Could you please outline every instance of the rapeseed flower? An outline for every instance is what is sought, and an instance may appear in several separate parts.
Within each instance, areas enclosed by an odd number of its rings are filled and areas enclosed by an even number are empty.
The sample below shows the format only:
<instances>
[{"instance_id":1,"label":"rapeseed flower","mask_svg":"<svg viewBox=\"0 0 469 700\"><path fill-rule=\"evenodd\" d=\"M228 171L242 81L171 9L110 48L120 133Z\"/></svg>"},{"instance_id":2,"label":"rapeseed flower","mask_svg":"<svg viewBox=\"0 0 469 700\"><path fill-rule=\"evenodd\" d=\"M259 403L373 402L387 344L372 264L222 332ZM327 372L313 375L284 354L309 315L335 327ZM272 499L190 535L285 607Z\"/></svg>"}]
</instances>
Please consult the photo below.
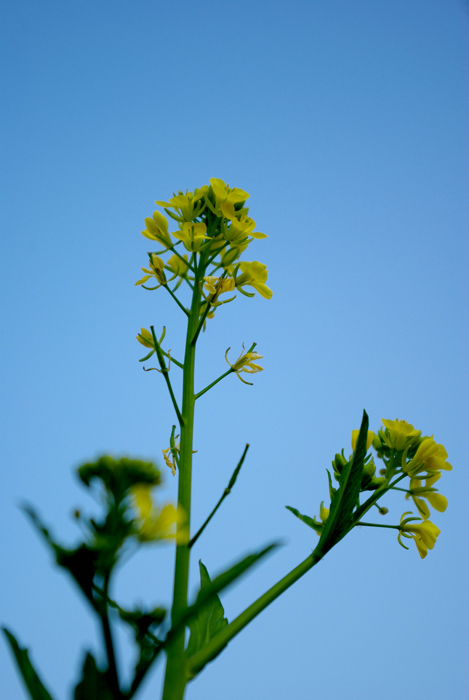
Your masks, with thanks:
<instances>
[{"instance_id":1,"label":"rapeseed flower","mask_svg":"<svg viewBox=\"0 0 469 700\"><path fill-rule=\"evenodd\" d=\"M160 212L156 211L153 214L153 218L145 218L145 223L147 227L142 233L142 235L151 240L156 240L167 248L171 248L173 244L168 231L168 221Z\"/></svg>"},{"instance_id":2,"label":"rapeseed flower","mask_svg":"<svg viewBox=\"0 0 469 700\"><path fill-rule=\"evenodd\" d=\"M135 285L139 285L143 284L153 277L159 282L159 286L166 284L167 280L164 271L164 261L160 258L154 253L149 253L149 263L150 269L145 268L141 268L146 274L144 277L136 282Z\"/></svg>"},{"instance_id":3,"label":"rapeseed flower","mask_svg":"<svg viewBox=\"0 0 469 700\"><path fill-rule=\"evenodd\" d=\"M185 222L182 226L181 230L177 231L172 234L177 239L182 241L185 248L190 252L199 251L205 241L208 237L206 234L207 228L205 223L201 222L197 223Z\"/></svg>"},{"instance_id":4,"label":"rapeseed flower","mask_svg":"<svg viewBox=\"0 0 469 700\"><path fill-rule=\"evenodd\" d=\"M264 283L267 281L268 273L267 267L258 261L249 262L241 262L239 266L241 273L235 280L236 287L242 291L242 286L252 286L263 298L270 299L272 296L272 290Z\"/></svg>"},{"instance_id":5,"label":"rapeseed flower","mask_svg":"<svg viewBox=\"0 0 469 700\"><path fill-rule=\"evenodd\" d=\"M403 470L412 477L421 472L430 472L444 470L448 471L452 470L452 465L446 461L448 455L443 445L436 443L432 437L425 437L421 442L413 458L407 464L403 464Z\"/></svg>"},{"instance_id":6,"label":"rapeseed flower","mask_svg":"<svg viewBox=\"0 0 469 700\"><path fill-rule=\"evenodd\" d=\"M168 504L159 509L154 505L151 495L152 486L147 484L139 484L130 489L134 507L137 513L137 528L138 538L142 541L175 540L177 544L182 544L187 542L189 538L187 528L181 527L185 520L185 516L180 506L176 507L172 504Z\"/></svg>"},{"instance_id":7,"label":"rapeseed flower","mask_svg":"<svg viewBox=\"0 0 469 700\"><path fill-rule=\"evenodd\" d=\"M231 364L228 359L228 353L230 348L227 349L225 356L226 361L242 382L251 385L253 384L246 381L240 376L240 372L243 372L251 374L263 371L262 367L253 362L264 357L255 352L244 352L244 344L243 349L240 355L234 364Z\"/></svg>"},{"instance_id":8,"label":"rapeseed flower","mask_svg":"<svg viewBox=\"0 0 469 700\"><path fill-rule=\"evenodd\" d=\"M404 548L409 549L402 542L402 537L413 538L416 544L419 554L422 559L426 557L428 549L433 549L437 538L441 532L438 527L428 520L421 523L410 522L418 518L404 518L409 512L403 514L401 518L400 529L398 537L399 542Z\"/></svg>"},{"instance_id":9,"label":"rapeseed flower","mask_svg":"<svg viewBox=\"0 0 469 700\"><path fill-rule=\"evenodd\" d=\"M410 483L410 487L406 499L412 498L422 518L426 521L430 516L430 511L428 506L423 499L426 499L435 510L442 512L446 510L448 502L446 498L431 487L441 478L441 472L438 472L425 479L425 485L422 486L421 479L411 478Z\"/></svg>"},{"instance_id":10,"label":"rapeseed flower","mask_svg":"<svg viewBox=\"0 0 469 700\"><path fill-rule=\"evenodd\" d=\"M383 435L383 439L389 447L397 450L401 450L415 442L420 438L421 432L417 430L410 424L403 420L395 420L381 419L386 429Z\"/></svg>"}]
</instances>

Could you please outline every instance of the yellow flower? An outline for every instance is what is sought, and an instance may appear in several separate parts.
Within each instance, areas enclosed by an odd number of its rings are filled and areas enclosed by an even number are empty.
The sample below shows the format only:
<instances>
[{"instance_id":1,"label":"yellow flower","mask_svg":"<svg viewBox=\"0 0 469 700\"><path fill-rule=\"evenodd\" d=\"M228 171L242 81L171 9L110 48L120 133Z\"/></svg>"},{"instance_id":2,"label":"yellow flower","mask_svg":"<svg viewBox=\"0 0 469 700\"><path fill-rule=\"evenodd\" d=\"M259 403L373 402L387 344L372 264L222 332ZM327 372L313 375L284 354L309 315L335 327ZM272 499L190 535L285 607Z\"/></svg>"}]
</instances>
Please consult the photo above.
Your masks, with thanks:
<instances>
[{"instance_id":1,"label":"yellow flower","mask_svg":"<svg viewBox=\"0 0 469 700\"><path fill-rule=\"evenodd\" d=\"M430 511L427 505L423 499L426 499L435 510L442 512L446 510L448 502L445 496L437 492L432 488L435 482L439 480L442 472L438 472L425 480L425 486L422 487L420 479L411 478L410 483L410 488L408 493L406 499L412 498L422 518L426 521L430 516Z\"/></svg>"},{"instance_id":2,"label":"yellow flower","mask_svg":"<svg viewBox=\"0 0 469 700\"><path fill-rule=\"evenodd\" d=\"M359 430L353 430L352 433L352 450L355 451L355 448L359 433ZM367 433L366 450L368 450L369 449L373 439L374 434L372 431L368 431Z\"/></svg>"},{"instance_id":3,"label":"yellow flower","mask_svg":"<svg viewBox=\"0 0 469 700\"><path fill-rule=\"evenodd\" d=\"M207 228L205 223L197 223L185 222L182 226L181 230L177 231L172 234L177 239L182 241L186 249L192 252L200 250L200 249L204 242L208 237L206 233Z\"/></svg>"},{"instance_id":4,"label":"yellow flower","mask_svg":"<svg viewBox=\"0 0 469 700\"><path fill-rule=\"evenodd\" d=\"M236 287L251 286L264 298L269 299L272 297L272 290L264 283L267 281L268 273L266 266L257 261L249 262L241 262L239 268L242 274L238 276L235 280Z\"/></svg>"},{"instance_id":5,"label":"yellow flower","mask_svg":"<svg viewBox=\"0 0 469 700\"><path fill-rule=\"evenodd\" d=\"M204 277L204 287L207 292L208 291L211 296L207 301L213 306L217 305L217 300L221 294L235 290L235 282L233 278L223 278L212 276L208 276ZM235 296L222 302L218 302L221 304L233 300L236 296Z\"/></svg>"},{"instance_id":6,"label":"yellow flower","mask_svg":"<svg viewBox=\"0 0 469 700\"><path fill-rule=\"evenodd\" d=\"M156 211L153 214L153 218L145 218L145 222L147 227L141 234L151 240L156 240L167 248L171 248L173 244L168 231L168 221L160 212Z\"/></svg>"},{"instance_id":7,"label":"yellow flower","mask_svg":"<svg viewBox=\"0 0 469 700\"><path fill-rule=\"evenodd\" d=\"M162 259L158 257L154 252L149 255L149 263L151 269L141 268L143 272L147 273L144 277L135 283L135 285L143 284L147 281L152 277L155 277L160 284L158 286L166 284L167 280L164 271L164 263Z\"/></svg>"},{"instance_id":8,"label":"yellow flower","mask_svg":"<svg viewBox=\"0 0 469 700\"><path fill-rule=\"evenodd\" d=\"M255 221L249 217L246 213L242 213L236 212L233 204L229 202L221 203L221 210L225 218L229 220L231 224L224 235L224 238L232 244L240 243L247 238L247 236L258 239L262 239L267 237L267 235L260 232L254 231L255 225Z\"/></svg>"},{"instance_id":9,"label":"yellow flower","mask_svg":"<svg viewBox=\"0 0 469 700\"><path fill-rule=\"evenodd\" d=\"M382 419L383 424L386 429L384 435L384 440L389 447L398 450L402 450L406 447L419 439L421 434L421 431L416 430L412 425L403 420L396 419L395 421Z\"/></svg>"},{"instance_id":10,"label":"yellow flower","mask_svg":"<svg viewBox=\"0 0 469 700\"><path fill-rule=\"evenodd\" d=\"M404 518L410 513L404 513L401 518L400 529L398 537L398 541L404 548L409 549L402 542L402 536L409 538L413 538L416 544L419 554L422 559L426 557L428 549L433 549L437 538L441 532L438 527L428 520L421 523L411 523L410 520L418 520L415 518Z\"/></svg>"},{"instance_id":11,"label":"yellow flower","mask_svg":"<svg viewBox=\"0 0 469 700\"><path fill-rule=\"evenodd\" d=\"M250 373L256 373L264 370L262 367L253 362L264 357L255 352L244 352L244 344L242 352L234 364L231 364L228 359L228 353L230 349L229 347L225 354L225 359L235 373L242 382L251 385L253 384L246 381L240 376L240 372Z\"/></svg>"},{"instance_id":12,"label":"yellow flower","mask_svg":"<svg viewBox=\"0 0 469 700\"><path fill-rule=\"evenodd\" d=\"M187 528L182 527L186 518L180 506L176 508L173 504L168 504L159 509L152 502L151 494L152 486L148 484L140 484L135 486L131 489L131 493L133 500L133 504L138 516L137 524L138 530L138 538L143 541L175 540L177 544L182 544L187 543L189 536Z\"/></svg>"},{"instance_id":13,"label":"yellow flower","mask_svg":"<svg viewBox=\"0 0 469 700\"><path fill-rule=\"evenodd\" d=\"M174 446L162 450L164 460L166 464L171 470L173 477L176 473L176 457L179 453L180 447L180 443L175 441L178 436L175 438L171 437L171 444Z\"/></svg>"},{"instance_id":14,"label":"yellow flower","mask_svg":"<svg viewBox=\"0 0 469 700\"><path fill-rule=\"evenodd\" d=\"M201 214L205 206L203 201L200 201L209 188L206 184L203 188L197 189L193 192L188 192L184 193L180 191L167 202L163 201L156 201L157 204L166 208L173 208L178 214L177 219L182 221L191 222Z\"/></svg>"},{"instance_id":15,"label":"yellow flower","mask_svg":"<svg viewBox=\"0 0 469 700\"><path fill-rule=\"evenodd\" d=\"M183 255L184 260L180 259L182 258L176 254L175 254L169 258L167 262L167 266L171 269L175 276L183 277L187 273L188 267L188 258L187 253Z\"/></svg>"},{"instance_id":16,"label":"yellow flower","mask_svg":"<svg viewBox=\"0 0 469 700\"><path fill-rule=\"evenodd\" d=\"M438 444L434 441L433 436L424 438L420 444L414 456L411 461L402 467L410 476L414 476L420 472L429 472L442 470L451 471L453 466L446 461L448 455L443 445Z\"/></svg>"},{"instance_id":17,"label":"yellow flower","mask_svg":"<svg viewBox=\"0 0 469 700\"><path fill-rule=\"evenodd\" d=\"M140 334L136 337L139 342L146 347L150 348L155 350L154 342L152 334L146 328L141 328Z\"/></svg>"},{"instance_id":18,"label":"yellow flower","mask_svg":"<svg viewBox=\"0 0 469 700\"><path fill-rule=\"evenodd\" d=\"M232 204L240 203L246 201L250 195L242 189L236 188L230 188L229 185L225 184L223 180L216 178L211 178L210 181L211 187L216 199L216 209L218 210L221 204L225 202Z\"/></svg>"}]
</instances>

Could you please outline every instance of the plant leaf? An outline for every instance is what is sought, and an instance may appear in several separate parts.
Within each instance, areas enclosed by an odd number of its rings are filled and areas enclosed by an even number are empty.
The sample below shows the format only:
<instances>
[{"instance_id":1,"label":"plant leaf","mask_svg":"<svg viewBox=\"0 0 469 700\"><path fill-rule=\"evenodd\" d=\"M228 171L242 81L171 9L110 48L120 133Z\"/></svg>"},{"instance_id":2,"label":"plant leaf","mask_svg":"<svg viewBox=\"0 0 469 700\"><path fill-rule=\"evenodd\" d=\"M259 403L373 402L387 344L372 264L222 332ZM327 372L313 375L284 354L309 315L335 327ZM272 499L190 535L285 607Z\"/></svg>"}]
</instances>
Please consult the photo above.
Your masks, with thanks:
<instances>
[{"instance_id":1,"label":"plant leaf","mask_svg":"<svg viewBox=\"0 0 469 700\"><path fill-rule=\"evenodd\" d=\"M77 684L74 696L74 700L114 700L113 695L108 685L105 672L100 671L97 667L94 657L87 652L83 666L83 673L81 681Z\"/></svg>"},{"instance_id":2,"label":"plant leaf","mask_svg":"<svg viewBox=\"0 0 469 700\"><path fill-rule=\"evenodd\" d=\"M261 560L265 556L281 544L277 542L271 544L257 553L251 554L245 557L224 572L213 579L210 584L206 585L203 591L200 591L196 601L193 605L188 606L179 620L178 619L169 631L165 641L165 645L169 642L172 637L180 630L181 626L187 625L191 619L201 611L210 602L212 598L235 581Z\"/></svg>"},{"instance_id":3,"label":"plant leaf","mask_svg":"<svg viewBox=\"0 0 469 700\"><path fill-rule=\"evenodd\" d=\"M51 695L44 686L37 673L32 665L28 655L28 650L19 646L18 642L10 631L3 627L2 629L6 636L11 648L21 675L32 700L53 700Z\"/></svg>"},{"instance_id":4,"label":"plant leaf","mask_svg":"<svg viewBox=\"0 0 469 700\"><path fill-rule=\"evenodd\" d=\"M321 535L324 528L324 525L316 523L313 518L309 516L301 514L297 509L290 506L284 506L303 522L311 528L317 533Z\"/></svg>"},{"instance_id":5,"label":"plant leaf","mask_svg":"<svg viewBox=\"0 0 469 700\"><path fill-rule=\"evenodd\" d=\"M191 633L186 652L187 657L190 657L206 645L214 636L228 625L228 620L224 616L224 609L218 595L214 594L198 614L193 616L189 624ZM201 560L199 560L200 580L200 588L197 600L199 599L212 583L208 572Z\"/></svg>"},{"instance_id":6,"label":"plant leaf","mask_svg":"<svg viewBox=\"0 0 469 700\"><path fill-rule=\"evenodd\" d=\"M319 542L318 547L325 553L331 549L350 529L353 519L352 513L358 502L363 471L364 460L366 455L366 445L369 421L365 410L364 413L355 449L351 460L345 465L340 476L339 488L334 494L331 502L330 513Z\"/></svg>"}]
</instances>

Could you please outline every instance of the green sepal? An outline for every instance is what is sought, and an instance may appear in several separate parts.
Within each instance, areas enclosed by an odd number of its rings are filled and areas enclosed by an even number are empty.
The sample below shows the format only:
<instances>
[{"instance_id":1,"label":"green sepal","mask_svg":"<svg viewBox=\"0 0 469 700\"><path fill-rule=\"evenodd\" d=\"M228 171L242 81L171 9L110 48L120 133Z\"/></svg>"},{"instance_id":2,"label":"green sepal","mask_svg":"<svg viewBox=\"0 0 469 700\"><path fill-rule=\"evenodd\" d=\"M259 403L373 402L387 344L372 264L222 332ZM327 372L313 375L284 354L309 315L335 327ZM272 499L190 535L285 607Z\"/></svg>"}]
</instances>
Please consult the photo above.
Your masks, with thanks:
<instances>
[{"instance_id":1,"label":"green sepal","mask_svg":"<svg viewBox=\"0 0 469 700\"><path fill-rule=\"evenodd\" d=\"M314 530L317 534L321 535L324 528L324 524L317 523L314 519L309 516L301 514L297 509L290 506L285 506L287 510L291 512L298 518L307 525Z\"/></svg>"},{"instance_id":2,"label":"green sepal","mask_svg":"<svg viewBox=\"0 0 469 700\"><path fill-rule=\"evenodd\" d=\"M139 358L139 362L142 362L148 360L155 352L155 350L151 350L146 356L140 359Z\"/></svg>"},{"instance_id":3,"label":"green sepal","mask_svg":"<svg viewBox=\"0 0 469 700\"><path fill-rule=\"evenodd\" d=\"M75 688L74 700L114 700L114 696L108 684L107 680L106 673L98 669L94 658L88 651L83 665L82 678Z\"/></svg>"},{"instance_id":4,"label":"green sepal","mask_svg":"<svg viewBox=\"0 0 469 700\"><path fill-rule=\"evenodd\" d=\"M191 634L186 651L186 655L188 658L192 656L205 646L216 634L228 626L228 621L224 614L224 609L219 597L215 594L199 613L192 618L189 624ZM200 582L200 588L197 600L199 600L212 583L208 572L201 560L199 560Z\"/></svg>"},{"instance_id":5,"label":"green sepal","mask_svg":"<svg viewBox=\"0 0 469 700\"><path fill-rule=\"evenodd\" d=\"M330 550L338 541L344 537L353 525L353 511L358 503L365 456L369 421L366 411L364 413L355 449L352 458L344 467L339 478L339 487L332 499L328 517L318 545L319 549L324 553Z\"/></svg>"},{"instance_id":6,"label":"green sepal","mask_svg":"<svg viewBox=\"0 0 469 700\"><path fill-rule=\"evenodd\" d=\"M15 658L17 665L27 689L32 700L54 700L44 686L37 673L32 665L28 655L28 650L20 646L11 632L4 627L2 629L8 641Z\"/></svg>"}]
</instances>

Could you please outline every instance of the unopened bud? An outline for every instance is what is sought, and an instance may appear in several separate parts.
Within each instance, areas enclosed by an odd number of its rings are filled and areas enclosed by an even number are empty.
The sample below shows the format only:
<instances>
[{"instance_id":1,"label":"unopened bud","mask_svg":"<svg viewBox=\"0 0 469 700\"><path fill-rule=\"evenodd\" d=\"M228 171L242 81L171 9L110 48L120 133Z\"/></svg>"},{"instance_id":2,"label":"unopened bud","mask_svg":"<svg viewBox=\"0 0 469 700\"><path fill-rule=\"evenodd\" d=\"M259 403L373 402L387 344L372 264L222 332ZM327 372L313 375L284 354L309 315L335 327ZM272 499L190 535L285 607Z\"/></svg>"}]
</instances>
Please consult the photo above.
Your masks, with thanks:
<instances>
[{"instance_id":1,"label":"unopened bud","mask_svg":"<svg viewBox=\"0 0 469 700\"><path fill-rule=\"evenodd\" d=\"M373 436L372 445L374 449L378 452L382 449L382 443L380 438L378 434L374 432Z\"/></svg>"},{"instance_id":2,"label":"unopened bud","mask_svg":"<svg viewBox=\"0 0 469 700\"><path fill-rule=\"evenodd\" d=\"M389 509L385 507L379 507L379 513L382 515L386 515L389 511Z\"/></svg>"},{"instance_id":3,"label":"unopened bud","mask_svg":"<svg viewBox=\"0 0 469 700\"><path fill-rule=\"evenodd\" d=\"M340 474L347 463L347 461L343 455L338 453L335 456L334 461L333 459L332 464L334 471L339 473Z\"/></svg>"}]
</instances>

